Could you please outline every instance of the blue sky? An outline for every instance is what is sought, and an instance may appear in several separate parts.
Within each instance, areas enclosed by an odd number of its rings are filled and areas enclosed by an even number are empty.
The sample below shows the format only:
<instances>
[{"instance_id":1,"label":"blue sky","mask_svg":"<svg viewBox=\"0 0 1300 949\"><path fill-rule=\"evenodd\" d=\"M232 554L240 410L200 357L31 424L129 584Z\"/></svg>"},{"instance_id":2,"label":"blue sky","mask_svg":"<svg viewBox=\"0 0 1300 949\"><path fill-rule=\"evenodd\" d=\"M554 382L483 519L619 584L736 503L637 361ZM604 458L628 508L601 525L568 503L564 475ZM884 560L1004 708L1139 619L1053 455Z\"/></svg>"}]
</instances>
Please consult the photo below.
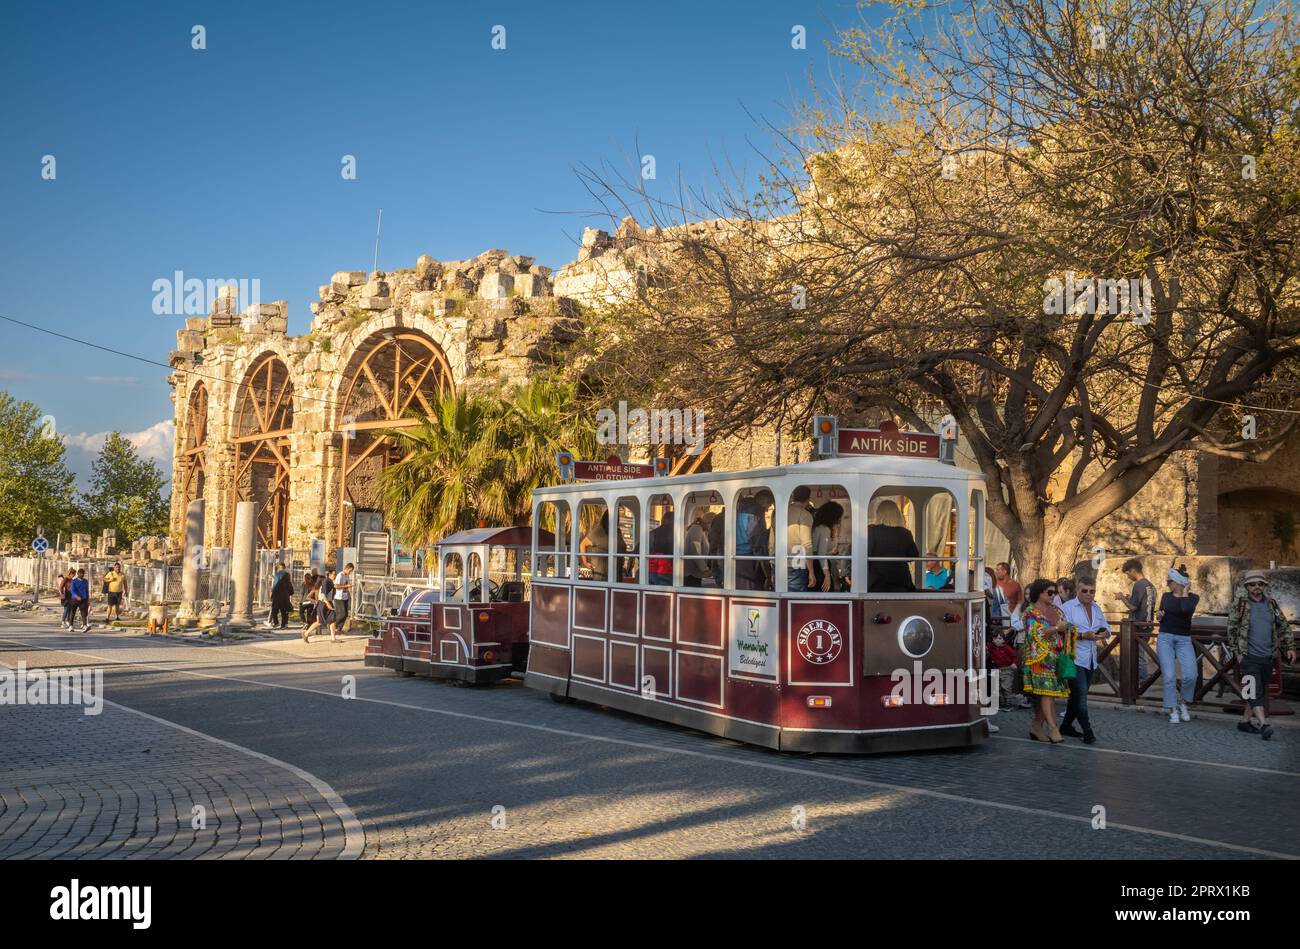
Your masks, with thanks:
<instances>
[{"instance_id":1,"label":"blue sky","mask_svg":"<svg viewBox=\"0 0 1300 949\"><path fill-rule=\"evenodd\" d=\"M581 214L595 207L574 169L609 162L626 169L639 152L655 155L659 182L709 185L716 160L758 168L753 147L771 147L764 120L782 126L810 74L826 75L833 26L851 24L861 15L851 2L603 2L525 3L147 2L10 4L0 36L0 98L6 134L0 145L0 313L164 361L182 318L152 313L153 281L179 270L192 277L260 278L262 300L289 299L291 334L306 332L318 287L336 270L370 270L377 208L385 209L380 269L412 266L419 254L454 260L500 246L556 267L572 259L583 226L604 224ZM94 450L94 435L113 429L139 434L160 453L171 411L165 371L0 323L0 387L39 403L71 440L70 455ZM794 24L807 27L807 50L790 48ZM343 155L356 156L357 180L340 176ZM492 27L506 26L506 50L491 49ZM206 27L206 50L190 48L195 23ZM56 180L40 178L44 155L57 159Z\"/></svg>"}]
</instances>

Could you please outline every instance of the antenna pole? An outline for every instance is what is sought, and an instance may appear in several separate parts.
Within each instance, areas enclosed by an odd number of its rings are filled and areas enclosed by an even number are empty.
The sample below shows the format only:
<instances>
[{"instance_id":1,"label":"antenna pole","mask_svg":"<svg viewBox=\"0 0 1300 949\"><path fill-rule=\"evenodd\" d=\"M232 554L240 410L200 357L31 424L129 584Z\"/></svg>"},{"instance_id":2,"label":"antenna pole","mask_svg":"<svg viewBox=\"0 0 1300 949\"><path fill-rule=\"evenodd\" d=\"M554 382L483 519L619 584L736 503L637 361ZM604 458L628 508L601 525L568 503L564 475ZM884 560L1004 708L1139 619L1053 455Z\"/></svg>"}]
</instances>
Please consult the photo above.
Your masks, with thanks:
<instances>
[{"instance_id":1,"label":"antenna pole","mask_svg":"<svg viewBox=\"0 0 1300 949\"><path fill-rule=\"evenodd\" d=\"M382 224L382 209L379 209L378 216L376 233L374 257L374 265L372 269L372 273L378 270L377 265L380 236L380 232Z\"/></svg>"}]
</instances>

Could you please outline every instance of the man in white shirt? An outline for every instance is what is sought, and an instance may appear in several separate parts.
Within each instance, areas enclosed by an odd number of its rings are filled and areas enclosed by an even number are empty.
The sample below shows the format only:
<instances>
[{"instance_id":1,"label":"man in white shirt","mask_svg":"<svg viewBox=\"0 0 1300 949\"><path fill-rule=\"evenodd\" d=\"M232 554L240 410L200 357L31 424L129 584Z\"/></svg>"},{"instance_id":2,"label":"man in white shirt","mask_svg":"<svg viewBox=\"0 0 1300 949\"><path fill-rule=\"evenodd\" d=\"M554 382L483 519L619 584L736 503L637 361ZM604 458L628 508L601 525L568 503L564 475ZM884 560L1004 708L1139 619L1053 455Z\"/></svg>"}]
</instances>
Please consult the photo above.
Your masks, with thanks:
<instances>
[{"instance_id":1,"label":"man in white shirt","mask_svg":"<svg viewBox=\"0 0 1300 949\"><path fill-rule=\"evenodd\" d=\"M1109 637L1111 631L1100 607L1095 602L1096 583L1094 578L1084 577L1079 580L1075 598L1065 602L1061 609L1066 621L1077 629L1075 653L1076 678L1069 683L1070 693L1067 708L1060 730L1063 735L1082 738L1086 744L1093 744L1096 740L1090 724L1087 701L1087 693L1097 669L1097 644ZM1083 728L1082 734L1072 726L1076 720Z\"/></svg>"},{"instance_id":2,"label":"man in white shirt","mask_svg":"<svg viewBox=\"0 0 1300 949\"><path fill-rule=\"evenodd\" d=\"M809 576L808 563L812 553L813 514L808 505L811 490L805 486L799 486L793 492L788 506L787 553L789 558L788 589L793 592L807 591L809 586Z\"/></svg>"},{"instance_id":3,"label":"man in white shirt","mask_svg":"<svg viewBox=\"0 0 1300 949\"><path fill-rule=\"evenodd\" d=\"M341 574L336 577L334 589L334 599L337 616L333 629L340 633L344 633L350 610L350 597L355 569L354 564L348 563Z\"/></svg>"}]
</instances>

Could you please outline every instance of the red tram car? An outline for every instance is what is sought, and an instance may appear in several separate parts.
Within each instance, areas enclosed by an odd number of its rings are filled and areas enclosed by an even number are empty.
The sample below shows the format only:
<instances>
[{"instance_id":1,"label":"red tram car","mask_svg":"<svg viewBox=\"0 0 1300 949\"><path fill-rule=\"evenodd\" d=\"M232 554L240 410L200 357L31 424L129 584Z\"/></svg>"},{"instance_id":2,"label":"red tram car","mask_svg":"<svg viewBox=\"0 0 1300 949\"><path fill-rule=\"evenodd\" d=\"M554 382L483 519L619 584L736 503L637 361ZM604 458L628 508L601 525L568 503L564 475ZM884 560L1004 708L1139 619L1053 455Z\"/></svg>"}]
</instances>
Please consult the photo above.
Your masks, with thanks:
<instances>
[{"instance_id":1,"label":"red tram car","mask_svg":"<svg viewBox=\"0 0 1300 949\"><path fill-rule=\"evenodd\" d=\"M984 485L982 476L936 460L939 444L888 429L872 434L871 445L896 454L857 454L767 469L563 484L534 491L533 526L463 531L439 543L433 589L412 592L367 645L365 663L410 674L490 683L526 668L525 684L561 700L584 700L778 750L853 753L959 747L981 742L994 704L973 682L984 665Z\"/></svg>"},{"instance_id":2,"label":"red tram car","mask_svg":"<svg viewBox=\"0 0 1300 949\"><path fill-rule=\"evenodd\" d=\"M470 529L450 536L439 542L433 589L414 590L405 596L398 610L366 644L365 666L384 667L406 674L482 683L492 682L524 669L528 647L529 604L527 600L530 530L526 527ZM554 543L545 530L538 535L541 543Z\"/></svg>"},{"instance_id":3,"label":"red tram car","mask_svg":"<svg viewBox=\"0 0 1300 949\"><path fill-rule=\"evenodd\" d=\"M989 734L978 699L961 686L984 664L984 486L982 476L930 458L859 454L766 469L611 482L571 483L535 491L527 685L561 698L584 700L778 750L852 753L954 747L979 743ZM921 689L922 677L938 673L940 686Z\"/></svg>"}]
</instances>

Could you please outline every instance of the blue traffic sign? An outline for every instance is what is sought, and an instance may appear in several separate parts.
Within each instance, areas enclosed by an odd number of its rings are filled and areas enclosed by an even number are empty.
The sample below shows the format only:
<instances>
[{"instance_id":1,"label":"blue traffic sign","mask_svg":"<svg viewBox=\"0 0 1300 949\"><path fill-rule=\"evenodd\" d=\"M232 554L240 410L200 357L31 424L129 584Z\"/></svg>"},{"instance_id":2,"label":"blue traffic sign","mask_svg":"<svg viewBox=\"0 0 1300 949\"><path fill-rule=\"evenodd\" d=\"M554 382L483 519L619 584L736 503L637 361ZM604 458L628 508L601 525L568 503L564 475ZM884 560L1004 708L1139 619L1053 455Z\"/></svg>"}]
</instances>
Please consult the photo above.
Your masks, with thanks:
<instances>
[{"instance_id":1,"label":"blue traffic sign","mask_svg":"<svg viewBox=\"0 0 1300 949\"><path fill-rule=\"evenodd\" d=\"M31 544L32 549L38 553L43 553L49 546L47 539L44 537L39 535L34 538Z\"/></svg>"}]
</instances>

